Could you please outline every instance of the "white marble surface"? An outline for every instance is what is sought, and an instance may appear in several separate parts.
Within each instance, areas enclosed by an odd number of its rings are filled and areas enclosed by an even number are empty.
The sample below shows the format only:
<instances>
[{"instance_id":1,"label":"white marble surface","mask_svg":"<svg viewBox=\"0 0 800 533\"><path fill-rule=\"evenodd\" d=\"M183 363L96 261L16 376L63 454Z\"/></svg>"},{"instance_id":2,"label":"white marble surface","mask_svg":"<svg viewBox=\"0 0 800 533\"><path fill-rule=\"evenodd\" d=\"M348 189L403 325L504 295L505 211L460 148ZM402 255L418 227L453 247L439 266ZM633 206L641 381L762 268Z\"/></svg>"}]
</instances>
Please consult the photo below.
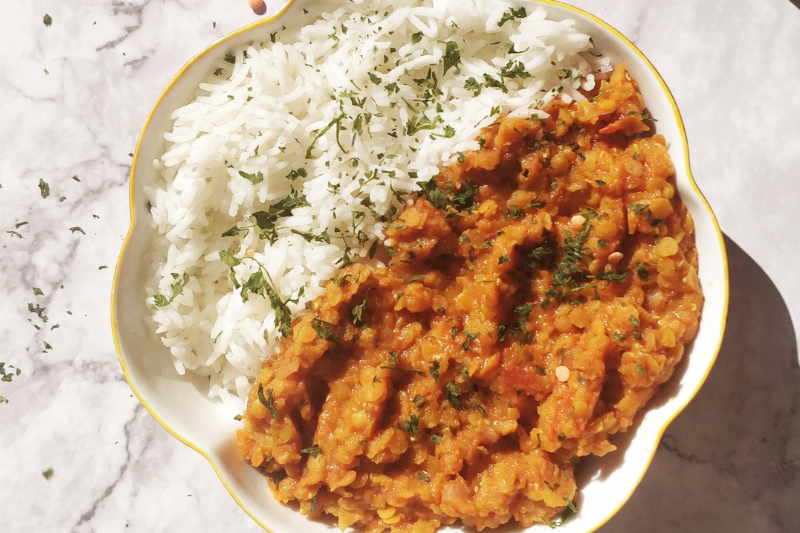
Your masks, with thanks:
<instances>
[{"instance_id":1,"label":"white marble surface","mask_svg":"<svg viewBox=\"0 0 800 533\"><path fill-rule=\"evenodd\" d=\"M131 152L146 115L162 88L185 61L217 38L255 19L244 0L69 0L0 1L0 293L0 335L5 345L0 360L23 371L13 382L0 382L0 435L0 532L260 532L228 495L205 460L166 433L133 398L118 365L110 333L109 304L113 266L128 225L127 180ZM728 236L732 285L729 330L717 365L695 402L670 426L648 475L627 506L600 531L605 532L800 532L800 377L795 329L800 319L800 281L796 274L799 242L795 219L800 205L800 10L787 0L579 0L574 3L606 19L634 40L657 66L673 90L687 124L695 174ZM28 311L28 302L46 307L47 324ZM41 178L50 184L51 195L43 200L37 185ZM52 16L51 28L41 22L46 12ZM50 467L55 474L47 481L41 473ZM9 233L21 221L20 238ZM34 297L31 287L40 287L45 295ZM268 2L273 13L279 0Z\"/></svg>"}]
</instances>

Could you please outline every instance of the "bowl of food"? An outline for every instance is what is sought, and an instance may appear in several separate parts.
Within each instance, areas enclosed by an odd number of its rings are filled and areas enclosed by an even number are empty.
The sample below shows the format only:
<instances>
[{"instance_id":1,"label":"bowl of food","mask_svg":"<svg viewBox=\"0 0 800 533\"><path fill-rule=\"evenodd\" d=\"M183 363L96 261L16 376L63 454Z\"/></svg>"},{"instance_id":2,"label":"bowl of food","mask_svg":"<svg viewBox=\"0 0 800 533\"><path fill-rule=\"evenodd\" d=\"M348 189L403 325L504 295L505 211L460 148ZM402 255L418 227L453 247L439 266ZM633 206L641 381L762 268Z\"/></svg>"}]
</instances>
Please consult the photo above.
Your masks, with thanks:
<instances>
[{"instance_id":1,"label":"bowl of food","mask_svg":"<svg viewBox=\"0 0 800 533\"><path fill-rule=\"evenodd\" d=\"M113 334L123 371L137 397L166 430L207 458L232 496L253 519L269 531L345 529L424 531L464 527L564 528L567 532L593 532L618 511L643 477L666 427L697 393L713 364L721 342L727 309L727 265L721 230L690 173L686 135L675 101L655 68L629 40L595 16L549 0L350 2L295 0L271 17L228 35L188 62L167 87L148 117L134 156L130 185L131 227L118 261L112 303Z\"/></svg>"}]
</instances>

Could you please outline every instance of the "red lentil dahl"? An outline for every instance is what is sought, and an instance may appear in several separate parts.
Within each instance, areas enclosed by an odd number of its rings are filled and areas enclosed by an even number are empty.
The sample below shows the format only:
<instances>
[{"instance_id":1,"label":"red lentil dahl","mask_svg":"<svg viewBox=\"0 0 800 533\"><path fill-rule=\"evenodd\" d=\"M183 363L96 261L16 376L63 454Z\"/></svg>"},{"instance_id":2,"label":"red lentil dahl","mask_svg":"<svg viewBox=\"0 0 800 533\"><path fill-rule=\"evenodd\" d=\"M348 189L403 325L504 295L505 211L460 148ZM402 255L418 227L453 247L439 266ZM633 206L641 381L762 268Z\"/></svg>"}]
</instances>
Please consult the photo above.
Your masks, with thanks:
<instances>
[{"instance_id":1,"label":"red lentil dahl","mask_svg":"<svg viewBox=\"0 0 800 533\"><path fill-rule=\"evenodd\" d=\"M262 368L251 393L238 441L242 456L265 473L275 497L283 503L299 500L301 512L317 517L326 512L337 517L340 527L355 526L374 533L386 529L424 533L458 521L482 529L515 520L520 524L557 523L572 509L576 488L574 471L578 458L614 451L609 436L626 430L659 385L669 379L697 329L703 303L691 217L676 194L673 167L661 136L653 134L636 83L620 65L591 101L548 104L546 119L504 118L482 132L479 151L467 153L441 172L389 227L386 244L393 259L388 267L372 269L358 264L345 267Z\"/></svg>"}]
</instances>

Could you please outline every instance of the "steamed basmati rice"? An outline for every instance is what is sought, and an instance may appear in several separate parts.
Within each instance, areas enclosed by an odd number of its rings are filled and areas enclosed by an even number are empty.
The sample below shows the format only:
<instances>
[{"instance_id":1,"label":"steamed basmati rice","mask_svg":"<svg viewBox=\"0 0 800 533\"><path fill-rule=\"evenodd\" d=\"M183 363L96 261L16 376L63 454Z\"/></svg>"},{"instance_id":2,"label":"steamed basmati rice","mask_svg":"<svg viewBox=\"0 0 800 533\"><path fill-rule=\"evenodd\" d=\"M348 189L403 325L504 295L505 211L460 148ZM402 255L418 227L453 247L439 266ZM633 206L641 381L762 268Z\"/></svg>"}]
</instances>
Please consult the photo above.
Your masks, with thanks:
<instances>
[{"instance_id":1,"label":"steamed basmati rice","mask_svg":"<svg viewBox=\"0 0 800 533\"><path fill-rule=\"evenodd\" d=\"M147 190L156 234L151 277L145 291L158 336L169 349L178 373L193 372L210 377L209 396L218 397L238 412L262 361L275 349L281 336L267 295L252 295L244 302L240 286L261 273L294 316L302 312L346 261L366 259L382 235L384 214L401 206L404 197L465 151L480 148L475 136L501 114L529 116L553 98L584 100L578 89L592 90L596 76L611 70L608 60L587 53L593 46L590 37L575 30L572 21L550 21L540 8L529 13L501 0L420 0L340 2L329 0L305 3L307 14L297 4L285 19L294 23L273 34L263 29L263 43L232 50L216 71L200 86L193 101L172 113L173 128L165 134L167 150L154 164L161 172L159 182ZM260 229L252 215L276 205L294 191L306 202L276 222L274 232Z\"/></svg>"}]
</instances>

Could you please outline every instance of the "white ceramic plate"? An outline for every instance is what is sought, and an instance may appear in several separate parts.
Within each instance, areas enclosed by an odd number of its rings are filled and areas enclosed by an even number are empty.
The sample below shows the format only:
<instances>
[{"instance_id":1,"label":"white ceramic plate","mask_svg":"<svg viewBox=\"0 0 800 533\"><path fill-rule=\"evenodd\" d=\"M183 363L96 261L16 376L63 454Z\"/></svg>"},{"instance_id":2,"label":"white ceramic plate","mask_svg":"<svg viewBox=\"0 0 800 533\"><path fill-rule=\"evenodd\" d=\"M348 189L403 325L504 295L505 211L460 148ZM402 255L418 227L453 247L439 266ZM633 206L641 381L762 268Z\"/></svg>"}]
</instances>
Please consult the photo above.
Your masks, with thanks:
<instances>
[{"instance_id":1,"label":"white ceramic plate","mask_svg":"<svg viewBox=\"0 0 800 533\"><path fill-rule=\"evenodd\" d=\"M131 226L117 265L112 298L112 326L120 362L131 388L153 417L174 436L207 458L230 493L248 514L265 529L278 533L302 530L308 533L327 531L332 527L313 521L274 500L263 476L240 459L233 437L239 425L222 404L207 397L207 380L190 375L178 376L167 350L153 334L153 324L148 317L144 291L152 233L147 223L147 212L143 188L156 180L157 172L150 163L164 153L163 133L171 128L170 113L192 100L198 86L231 49L248 42L267 40L270 32L281 26L283 17L292 17L308 0L296 0L272 18L265 19L228 35L189 61L168 85L148 117L134 156L130 185ZM575 8L547 0L541 1L515 0L516 4L530 8L541 5L552 19L574 19L579 30L593 36L596 46L616 62L623 61L637 81L651 114L659 119L658 131L665 136L676 170L678 191L694 218L699 259L699 274L706 300L698 335L669 384L662 388L631 430L613 441L621 448L608 457L586 459L578 469L580 513L559 529L564 533L588 533L597 529L617 512L628 499L647 470L664 430L700 389L714 362L722 339L728 303L727 263L722 234L711 210L693 180L689 167L688 146L681 116L669 90L654 67L630 41L603 21ZM545 526L533 526L532 531L549 531Z\"/></svg>"}]
</instances>

